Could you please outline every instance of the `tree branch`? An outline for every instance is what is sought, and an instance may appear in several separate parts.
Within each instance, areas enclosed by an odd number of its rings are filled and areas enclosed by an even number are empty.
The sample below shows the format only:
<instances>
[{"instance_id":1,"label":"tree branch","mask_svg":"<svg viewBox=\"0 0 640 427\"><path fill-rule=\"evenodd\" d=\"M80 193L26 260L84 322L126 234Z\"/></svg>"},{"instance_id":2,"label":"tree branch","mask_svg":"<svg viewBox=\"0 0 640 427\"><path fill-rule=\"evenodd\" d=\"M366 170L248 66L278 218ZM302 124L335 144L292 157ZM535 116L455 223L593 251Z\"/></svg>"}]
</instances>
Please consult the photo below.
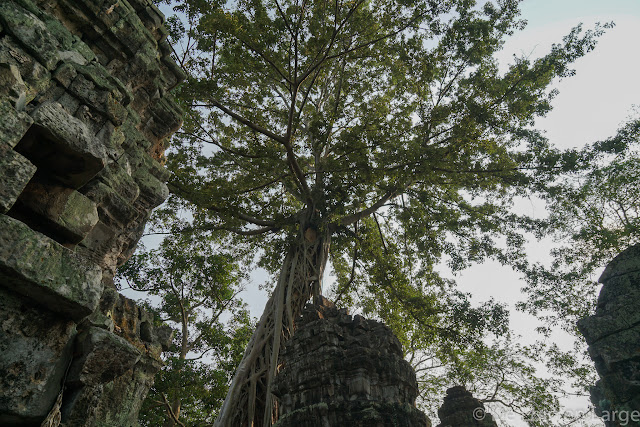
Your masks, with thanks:
<instances>
[{"instance_id":1,"label":"tree branch","mask_svg":"<svg viewBox=\"0 0 640 427\"><path fill-rule=\"evenodd\" d=\"M168 413L175 423L182 427L186 427L177 417L173 411L169 402L165 394L164 393L160 394L162 395L164 401L164 405L167 407L167 411Z\"/></svg>"},{"instance_id":2,"label":"tree branch","mask_svg":"<svg viewBox=\"0 0 640 427\"><path fill-rule=\"evenodd\" d=\"M210 101L213 106L219 109L223 112L237 121L245 125L251 129L264 135L280 143L285 144L286 142L285 138L274 133L254 123L242 116L236 113L223 105L217 100L214 99Z\"/></svg>"},{"instance_id":3,"label":"tree branch","mask_svg":"<svg viewBox=\"0 0 640 427\"><path fill-rule=\"evenodd\" d=\"M375 212L387 202L398 194L398 188L394 188L381 197L379 200L369 207L361 211L348 216L343 217L339 220L338 225L342 226L346 226L367 217Z\"/></svg>"}]
</instances>

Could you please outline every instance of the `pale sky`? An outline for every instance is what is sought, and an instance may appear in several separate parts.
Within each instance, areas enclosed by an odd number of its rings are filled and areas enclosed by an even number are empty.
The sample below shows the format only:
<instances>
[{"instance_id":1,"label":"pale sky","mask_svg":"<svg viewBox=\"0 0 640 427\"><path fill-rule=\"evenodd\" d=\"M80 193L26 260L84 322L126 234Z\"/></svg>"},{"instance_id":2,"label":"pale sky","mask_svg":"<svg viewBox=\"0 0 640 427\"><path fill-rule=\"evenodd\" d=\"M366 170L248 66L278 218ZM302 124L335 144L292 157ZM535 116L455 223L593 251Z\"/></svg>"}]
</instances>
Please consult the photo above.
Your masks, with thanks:
<instances>
[{"instance_id":1,"label":"pale sky","mask_svg":"<svg viewBox=\"0 0 640 427\"><path fill-rule=\"evenodd\" d=\"M592 28L595 23L613 21L617 25L602 36L595 50L575 63L576 76L558 82L556 86L560 92L553 102L554 109L544 118L537 121L537 127L546 131L546 135L554 145L564 148L575 148L612 136L622 122L633 113L635 105L640 105L640 57L635 51L635 47L640 40L640 0L525 0L521 5L522 15L529 23L526 29L508 40L503 51L499 57L501 61L510 59L514 53L529 55L533 58L543 56L554 42L558 42L576 25L582 22L585 29ZM466 270L456 279L462 289L473 294L473 301L477 303L492 298L508 304L512 310L511 327L527 342L535 341L536 336L533 330L537 324L536 320L513 309L516 301L523 299L518 289L524 284L518 275L494 262L489 262ZM540 261L548 260L549 245L532 242L530 253ZM533 215L543 215L544 211L540 205L533 202L521 206ZM588 400L576 400L567 405L572 409L585 411ZM524 422L510 420L512 425L525 426ZM562 340L562 335L557 333L557 339Z\"/></svg>"},{"instance_id":2,"label":"pale sky","mask_svg":"<svg viewBox=\"0 0 640 427\"><path fill-rule=\"evenodd\" d=\"M536 124L537 128L544 130L551 143L562 148L575 148L612 136L620 125L633 111L635 105L640 105L640 56L635 53L633 48L640 40L640 0L525 0L522 5L522 17L528 20L529 24L526 29L509 39L499 57L500 61L509 60L514 53L518 55L525 54L533 58L542 56L548 51L552 43L557 42L576 25L583 21L585 28L592 28L595 22L614 21L617 25L602 36L596 49L575 63L576 75L558 82L555 86L560 92L553 102L553 110L544 118L539 119ZM496 286L473 286L469 283L465 287L481 301L491 296L509 301L519 298L513 283L505 295L505 289L495 292ZM487 284L496 282L496 265L475 266L464 274L463 281L470 275L476 280L484 274L491 279ZM521 207L534 215L544 215L539 204L531 203L528 207L525 202ZM509 282L517 282L517 276L508 271L499 273L509 277ZM546 256L545 248L535 248L541 258Z\"/></svg>"},{"instance_id":3,"label":"pale sky","mask_svg":"<svg viewBox=\"0 0 640 427\"><path fill-rule=\"evenodd\" d=\"M522 5L522 17L528 20L529 24L526 29L509 40L499 58L508 60L515 53L519 55L524 53L534 58L545 54L553 42L557 42L574 26L583 21L585 28L591 28L595 22L614 21L617 25L603 36L595 50L575 63L576 75L558 82L556 86L560 92L553 102L554 109L547 116L537 121L537 127L544 130L551 143L563 148L578 147L613 135L619 126L632 112L635 104L640 104L640 57L632 49L640 39L640 0L525 0ZM465 288L474 294L476 300L481 301L493 297L509 303L519 298L517 276L507 269L501 269L493 263L468 269L460 279ZM525 204L521 208L530 210L531 214L542 216L541 207L535 203ZM536 249L539 257L546 258L547 254L544 246ZM500 278L500 287L496 282L496 277Z\"/></svg>"}]
</instances>

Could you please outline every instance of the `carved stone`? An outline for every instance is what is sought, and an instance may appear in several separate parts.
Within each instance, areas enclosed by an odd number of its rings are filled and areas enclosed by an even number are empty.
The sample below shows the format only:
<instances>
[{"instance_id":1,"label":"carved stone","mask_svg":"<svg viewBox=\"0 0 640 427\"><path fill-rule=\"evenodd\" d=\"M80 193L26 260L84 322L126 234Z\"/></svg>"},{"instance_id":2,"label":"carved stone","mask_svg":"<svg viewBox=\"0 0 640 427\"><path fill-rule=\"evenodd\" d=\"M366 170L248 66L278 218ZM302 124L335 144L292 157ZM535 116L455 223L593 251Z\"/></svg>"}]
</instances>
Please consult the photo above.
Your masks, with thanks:
<instances>
[{"instance_id":1,"label":"carved stone","mask_svg":"<svg viewBox=\"0 0 640 427\"><path fill-rule=\"evenodd\" d=\"M276 427L321 427L330 426L381 427L388 426L424 427L432 426L426 416L414 406L418 391L415 374L409 363L403 359L401 344L386 325L376 321L350 315L344 310L338 310L325 299L324 305L309 304L305 307L297 330L292 339L288 341L281 356L283 365L276 377L273 392L277 396L279 418Z\"/></svg>"},{"instance_id":2,"label":"carved stone","mask_svg":"<svg viewBox=\"0 0 640 427\"><path fill-rule=\"evenodd\" d=\"M437 427L497 427L496 423L493 419L492 415L486 413L484 405L462 386L455 386L447 390L443 404L438 411L438 416L441 422Z\"/></svg>"}]
</instances>

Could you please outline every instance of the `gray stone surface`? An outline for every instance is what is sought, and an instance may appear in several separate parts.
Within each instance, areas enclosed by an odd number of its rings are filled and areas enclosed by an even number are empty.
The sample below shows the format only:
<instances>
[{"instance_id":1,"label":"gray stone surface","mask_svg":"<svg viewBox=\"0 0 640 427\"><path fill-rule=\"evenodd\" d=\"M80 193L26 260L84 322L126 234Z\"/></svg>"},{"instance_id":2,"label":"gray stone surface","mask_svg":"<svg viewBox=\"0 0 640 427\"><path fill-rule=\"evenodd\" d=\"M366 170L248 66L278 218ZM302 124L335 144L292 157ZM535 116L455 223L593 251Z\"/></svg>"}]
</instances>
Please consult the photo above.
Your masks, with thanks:
<instances>
[{"instance_id":1,"label":"gray stone surface","mask_svg":"<svg viewBox=\"0 0 640 427\"><path fill-rule=\"evenodd\" d=\"M10 87L8 93L4 89L6 100L10 101L16 110L21 111L25 110L30 102L31 102L39 95L47 91L51 85L51 72L26 52L16 39L9 36L0 39L0 62L6 70L7 66L11 71L14 82ZM14 74L16 69L19 75ZM3 73L5 77L8 75Z\"/></svg>"},{"instance_id":2,"label":"gray stone surface","mask_svg":"<svg viewBox=\"0 0 640 427\"><path fill-rule=\"evenodd\" d=\"M0 140L0 214L6 213L12 207L23 190L36 171L36 167L27 159L18 153L12 150L10 146Z\"/></svg>"},{"instance_id":3,"label":"gray stone surface","mask_svg":"<svg viewBox=\"0 0 640 427\"><path fill-rule=\"evenodd\" d=\"M144 356L130 369L112 381L94 386L84 386L77 388L70 388L67 394L67 403L63 408L61 427L75 427L82 426L103 427L138 427L137 417L144 399L153 382L154 375L161 367L158 361L151 357Z\"/></svg>"},{"instance_id":4,"label":"gray stone surface","mask_svg":"<svg viewBox=\"0 0 640 427\"><path fill-rule=\"evenodd\" d=\"M164 182L169 178L161 163L166 138L181 124L179 108L165 94L185 76L171 59L161 15L150 0L2 0L0 10L0 334L0 425L39 426L57 399L64 369L73 359L60 410L63 426L134 426L143 399L161 365L160 353L171 343L171 335L133 302L119 295L113 286L114 270L131 255L152 209L168 195Z\"/></svg>"},{"instance_id":5,"label":"gray stone surface","mask_svg":"<svg viewBox=\"0 0 640 427\"><path fill-rule=\"evenodd\" d=\"M45 228L58 235L66 242L75 244L83 240L98 222L98 214L96 204L85 196L74 190L55 184L36 181L32 181L25 189L20 197L20 202L23 207L29 209L30 216L35 215L38 221L46 221Z\"/></svg>"},{"instance_id":6,"label":"gray stone surface","mask_svg":"<svg viewBox=\"0 0 640 427\"><path fill-rule=\"evenodd\" d=\"M23 420L15 425L24 425L25 420L42 418L48 413L62 385L62 378L71 358L74 338L76 333L75 323L40 307L28 304L17 295L0 288L0 425L5 426L13 424L15 420Z\"/></svg>"},{"instance_id":7,"label":"gray stone surface","mask_svg":"<svg viewBox=\"0 0 640 427\"><path fill-rule=\"evenodd\" d=\"M32 118L25 112L16 110L7 99L0 99L0 117L3 117L0 121L0 140L12 148L17 144L27 131L33 122ZM0 75L2 72L2 64L0 64Z\"/></svg>"},{"instance_id":8,"label":"gray stone surface","mask_svg":"<svg viewBox=\"0 0 640 427\"><path fill-rule=\"evenodd\" d=\"M415 374L409 363L403 359L401 344L388 327L383 324L357 315L353 317L325 300L325 305L306 305L295 335L287 343L281 355L283 365L275 379L273 391L278 400L279 419L276 425L280 427L313 427L345 425L357 427L368 427L398 425L409 427L415 426L426 427L431 425L426 416L414 406L418 391Z\"/></svg>"},{"instance_id":9,"label":"gray stone surface","mask_svg":"<svg viewBox=\"0 0 640 427\"><path fill-rule=\"evenodd\" d=\"M59 46L56 39L50 32L45 24L33 14L11 0L5 0L0 5L0 21L3 25L14 37L20 41L22 45L28 47L29 53L36 57L40 63L50 70L54 69L60 60L58 50Z\"/></svg>"},{"instance_id":10,"label":"gray stone surface","mask_svg":"<svg viewBox=\"0 0 640 427\"><path fill-rule=\"evenodd\" d=\"M591 389L591 399L596 407L596 413L602 417L608 427L617 427L620 423L613 421L613 413L640 413L640 312L638 303L640 295L640 245L635 245L624 251L609 263L600 279L603 286L600 293L595 314L579 321L577 326L589 345L589 354L594 363L601 380ZM640 425L631 421L628 425Z\"/></svg>"},{"instance_id":11,"label":"gray stone surface","mask_svg":"<svg viewBox=\"0 0 640 427\"><path fill-rule=\"evenodd\" d=\"M448 389L442 406L438 409L438 416L441 422L437 427L497 427L497 423L494 421L493 416L485 411L484 405L462 386L456 386Z\"/></svg>"},{"instance_id":12,"label":"gray stone surface","mask_svg":"<svg viewBox=\"0 0 640 427\"><path fill-rule=\"evenodd\" d=\"M91 314L96 308L102 292L102 271L96 265L88 265L70 251L44 235L33 231L23 223L6 216L0 216L0 280L3 286L32 300L51 310L75 320L79 320Z\"/></svg>"},{"instance_id":13,"label":"gray stone surface","mask_svg":"<svg viewBox=\"0 0 640 427\"><path fill-rule=\"evenodd\" d=\"M612 260L606 267L599 280L600 283L605 283L614 277L626 275L632 273L636 273L640 272L640 245L634 245L621 253Z\"/></svg>"},{"instance_id":14,"label":"gray stone surface","mask_svg":"<svg viewBox=\"0 0 640 427\"><path fill-rule=\"evenodd\" d=\"M69 372L67 381L71 385L93 386L109 382L120 376L133 367L141 359L141 352L125 339L104 329L96 327L87 327L77 338L76 353L83 356L74 360Z\"/></svg>"},{"instance_id":15,"label":"gray stone surface","mask_svg":"<svg viewBox=\"0 0 640 427\"><path fill-rule=\"evenodd\" d=\"M27 91L27 87L21 76L19 69L14 64L4 63L0 62L0 116L3 120L0 121L0 140L14 147L26 132L33 122L29 115L23 111L26 101Z\"/></svg>"}]
</instances>

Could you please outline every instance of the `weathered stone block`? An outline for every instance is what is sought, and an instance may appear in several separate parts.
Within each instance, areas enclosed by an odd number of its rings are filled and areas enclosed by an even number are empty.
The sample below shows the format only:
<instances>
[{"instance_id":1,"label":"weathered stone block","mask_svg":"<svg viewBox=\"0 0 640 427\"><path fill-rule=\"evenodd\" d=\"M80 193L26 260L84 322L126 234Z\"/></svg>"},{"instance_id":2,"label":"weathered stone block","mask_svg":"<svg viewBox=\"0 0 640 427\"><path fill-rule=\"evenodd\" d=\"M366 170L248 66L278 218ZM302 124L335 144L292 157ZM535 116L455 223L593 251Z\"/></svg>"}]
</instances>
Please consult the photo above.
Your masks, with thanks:
<instances>
[{"instance_id":1,"label":"weathered stone block","mask_svg":"<svg viewBox=\"0 0 640 427\"><path fill-rule=\"evenodd\" d=\"M146 208L153 208L161 204L168 197L169 193L167 185L152 175L149 171L143 170L138 170L134 176L135 181L140 189L140 196L139 200Z\"/></svg>"},{"instance_id":2,"label":"weathered stone block","mask_svg":"<svg viewBox=\"0 0 640 427\"><path fill-rule=\"evenodd\" d=\"M115 231L100 221L96 225L80 244L80 245L85 247L97 254L102 254L106 253L111 245L111 241L115 238Z\"/></svg>"},{"instance_id":3,"label":"weathered stone block","mask_svg":"<svg viewBox=\"0 0 640 427\"><path fill-rule=\"evenodd\" d=\"M65 405L62 412L62 420L61 427L72 427L90 425L94 427L138 427L137 415L148 390L153 383L153 378L155 374L161 367L157 360L142 355L141 360L130 370L110 382L91 387L87 386L69 390Z\"/></svg>"},{"instance_id":4,"label":"weathered stone block","mask_svg":"<svg viewBox=\"0 0 640 427\"><path fill-rule=\"evenodd\" d=\"M107 116L116 126L120 126L126 118L128 113L126 108L121 103L123 96L118 92L105 87L96 83L97 79L99 81L101 76L94 75L90 77L85 74L78 74L69 86L69 90L74 93L77 97L97 111ZM87 72L98 69L95 67L84 67L83 71Z\"/></svg>"},{"instance_id":5,"label":"weathered stone block","mask_svg":"<svg viewBox=\"0 0 640 427\"><path fill-rule=\"evenodd\" d=\"M640 316L638 312L638 300L640 296L640 245L635 245L622 252L606 268L600 279L603 284L599 297L595 315L582 319L578 323L578 327L589 345L589 353L601 378L597 385L592 391L592 400L596 406L596 413L603 417L607 426L619 425L606 419L606 413L625 411L629 413L640 410Z\"/></svg>"},{"instance_id":6,"label":"weathered stone block","mask_svg":"<svg viewBox=\"0 0 640 427\"><path fill-rule=\"evenodd\" d=\"M72 116L58 102L46 102L38 107L32 114L35 124L15 150L22 153L36 165L52 175L61 182L72 188L77 189L98 173L104 166L106 158L106 153L104 148L94 136L83 122Z\"/></svg>"},{"instance_id":7,"label":"weathered stone block","mask_svg":"<svg viewBox=\"0 0 640 427\"><path fill-rule=\"evenodd\" d=\"M631 329L627 329L611 335L606 336L590 345L589 351L592 356L596 355L603 361L607 371L611 370L618 363L634 359L640 356L640 325ZM607 372L600 372L603 374Z\"/></svg>"},{"instance_id":8,"label":"weathered stone block","mask_svg":"<svg viewBox=\"0 0 640 427\"><path fill-rule=\"evenodd\" d=\"M13 96L14 105L16 109L21 110L37 96L45 92L51 84L51 73L33 57L24 50L18 45L16 40L9 36L0 38L0 64L5 64L5 68L12 65L19 71L19 79L13 70L11 70L13 77L9 76L9 81L13 79L14 84L10 90L17 94ZM20 86L24 83L24 87Z\"/></svg>"},{"instance_id":9,"label":"weathered stone block","mask_svg":"<svg viewBox=\"0 0 640 427\"><path fill-rule=\"evenodd\" d=\"M0 214L5 213L13 206L16 200L36 171L36 167L27 159L13 150L6 144L0 141Z\"/></svg>"},{"instance_id":10,"label":"weathered stone block","mask_svg":"<svg viewBox=\"0 0 640 427\"><path fill-rule=\"evenodd\" d=\"M0 216L0 280L5 287L23 295L51 310L77 320L87 316L95 310L102 292L102 271L96 265L89 265L70 251L49 238L32 230L24 224L8 216Z\"/></svg>"},{"instance_id":11,"label":"weathered stone block","mask_svg":"<svg viewBox=\"0 0 640 427\"><path fill-rule=\"evenodd\" d=\"M86 65L88 61L80 52L73 50L68 50L66 51L60 51L59 54L61 60L66 63L71 63L81 65Z\"/></svg>"},{"instance_id":12,"label":"weathered stone block","mask_svg":"<svg viewBox=\"0 0 640 427\"><path fill-rule=\"evenodd\" d=\"M606 286L602 287L598 298L596 312L601 313L604 308L612 301L627 298L627 296L635 292L640 291L640 272L635 272L609 278L606 282Z\"/></svg>"},{"instance_id":13,"label":"weathered stone block","mask_svg":"<svg viewBox=\"0 0 640 427\"><path fill-rule=\"evenodd\" d=\"M135 18L130 14L125 15L109 29L114 36L120 41L130 55L134 55L144 44L149 42L151 38L147 36L148 30Z\"/></svg>"},{"instance_id":14,"label":"weathered stone block","mask_svg":"<svg viewBox=\"0 0 640 427\"><path fill-rule=\"evenodd\" d=\"M74 244L80 242L92 229L98 221L98 216L96 204L86 197L74 190L54 184L32 181L25 189L20 197L20 203L34 214L40 217L42 221L46 222L45 227L63 238L66 242Z\"/></svg>"},{"instance_id":15,"label":"weathered stone block","mask_svg":"<svg viewBox=\"0 0 640 427\"><path fill-rule=\"evenodd\" d=\"M21 7L11 0L7 0L0 3L0 21L4 28L28 48L30 53L36 57L47 69L52 70L55 68L60 59L58 52L59 45L56 39L48 30L46 25L32 13Z\"/></svg>"},{"instance_id":16,"label":"weathered stone block","mask_svg":"<svg viewBox=\"0 0 640 427\"><path fill-rule=\"evenodd\" d=\"M142 358L139 350L124 339L104 329L96 327L91 327L79 334L75 352L82 355L73 361L68 376L68 383L75 385L96 385L108 382L123 374L134 366Z\"/></svg>"},{"instance_id":17,"label":"weathered stone block","mask_svg":"<svg viewBox=\"0 0 640 427\"><path fill-rule=\"evenodd\" d=\"M98 211L101 221L110 226L117 228L121 228L123 224L126 224L138 218L141 214L138 210L117 192L112 188L104 183L99 181L94 181L83 190L87 197L98 204Z\"/></svg>"},{"instance_id":18,"label":"weathered stone block","mask_svg":"<svg viewBox=\"0 0 640 427\"><path fill-rule=\"evenodd\" d=\"M71 358L73 342L76 332L74 322L64 319L50 311L30 304L21 299L15 294L0 289L0 425L27 425L31 422L39 424L49 411L62 386L62 378Z\"/></svg>"},{"instance_id":19,"label":"weathered stone block","mask_svg":"<svg viewBox=\"0 0 640 427\"><path fill-rule=\"evenodd\" d=\"M613 278L608 282L606 287L601 292L597 309L596 315L585 318L578 321L578 328L590 345L603 338L621 331L633 328L636 325L640 325L640 313L637 303L640 299L640 278L640 274L630 274Z\"/></svg>"},{"instance_id":20,"label":"weathered stone block","mask_svg":"<svg viewBox=\"0 0 640 427\"><path fill-rule=\"evenodd\" d=\"M635 245L627 249L614 258L607 266L598 281L603 284L612 278L626 274L640 272L640 245Z\"/></svg>"},{"instance_id":21,"label":"weathered stone block","mask_svg":"<svg viewBox=\"0 0 640 427\"><path fill-rule=\"evenodd\" d=\"M127 150L126 155L133 170L145 169L152 175L162 182L166 182L170 177L170 173L156 160L147 152L144 151L138 147L133 147ZM133 136L138 134L132 133L126 134L124 136ZM127 144L128 140L125 140L125 144Z\"/></svg>"},{"instance_id":22,"label":"weathered stone block","mask_svg":"<svg viewBox=\"0 0 640 427\"><path fill-rule=\"evenodd\" d=\"M162 99L152 104L151 109L153 119L152 133L156 138L161 139L173 133L181 126L182 122L181 117L182 113L176 103L165 98Z\"/></svg>"},{"instance_id":23,"label":"weathered stone block","mask_svg":"<svg viewBox=\"0 0 640 427\"><path fill-rule=\"evenodd\" d=\"M65 88L68 88L76 77L77 76L77 72L75 68L72 64L64 63L58 67L54 72L52 77Z\"/></svg>"},{"instance_id":24,"label":"weathered stone block","mask_svg":"<svg viewBox=\"0 0 640 427\"><path fill-rule=\"evenodd\" d=\"M112 94L115 100L121 103L125 107L128 105L132 98L132 94L128 88L121 81L110 74L110 70L96 62L92 62L84 66L74 64L74 66L86 79L90 81L100 90L108 92Z\"/></svg>"},{"instance_id":25,"label":"weathered stone block","mask_svg":"<svg viewBox=\"0 0 640 427\"><path fill-rule=\"evenodd\" d=\"M26 97L27 87L22 79L20 72L17 66L13 64L4 63L0 63L0 93L5 99L0 101L3 105L2 110L3 115L1 117L7 116L8 123L0 126L4 128L11 130L17 125L16 120L17 113L16 109L23 110L26 103ZM26 131L26 128L16 140L14 135L8 135L13 141L7 140L6 142L14 146ZM26 122L30 125L32 123Z\"/></svg>"},{"instance_id":26,"label":"weathered stone block","mask_svg":"<svg viewBox=\"0 0 640 427\"><path fill-rule=\"evenodd\" d=\"M114 190L122 197L130 203L135 201L140 194L140 190L133 178L125 169L117 163L112 163L105 168L98 176L97 178Z\"/></svg>"},{"instance_id":27,"label":"weathered stone block","mask_svg":"<svg viewBox=\"0 0 640 427\"><path fill-rule=\"evenodd\" d=\"M431 425L427 417L414 406L418 391L415 374L409 363L403 359L401 345L388 327L381 323L358 316L352 317L338 310L325 299L324 305L308 305L304 308L302 317L297 323L298 328L293 338L287 342L281 355L283 363L274 381L272 391L278 400L278 427L319 427L329 425L367 426L400 425L408 427L426 427Z\"/></svg>"},{"instance_id":28,"label":"weathered stone block","mask_svg":"<svg viewBox=\"0 0 640 427\"><path fill-rule=\"evenodd\" d=\"M485 413L485 407L479 400L473 397L471 393L461 386L457 386L448 389L442 406L438 410L438 416L442 422L436 427L498 427L491 414Z\"/></svg>"},{"instance_id":29,"label":"weathered stone block","mask_svg":"<svg viewBox=\"0 0 640 427\"><path fill-rule=\"evenodd\" d=\"M110 159L111 159L116 163L124 156L124 150L121 145L124 141L124 134L121 129L121 127L114 126L112 122L106 121L103 127L97 132L96 137L101 140Z\"/></svg>"}]
</instances>

